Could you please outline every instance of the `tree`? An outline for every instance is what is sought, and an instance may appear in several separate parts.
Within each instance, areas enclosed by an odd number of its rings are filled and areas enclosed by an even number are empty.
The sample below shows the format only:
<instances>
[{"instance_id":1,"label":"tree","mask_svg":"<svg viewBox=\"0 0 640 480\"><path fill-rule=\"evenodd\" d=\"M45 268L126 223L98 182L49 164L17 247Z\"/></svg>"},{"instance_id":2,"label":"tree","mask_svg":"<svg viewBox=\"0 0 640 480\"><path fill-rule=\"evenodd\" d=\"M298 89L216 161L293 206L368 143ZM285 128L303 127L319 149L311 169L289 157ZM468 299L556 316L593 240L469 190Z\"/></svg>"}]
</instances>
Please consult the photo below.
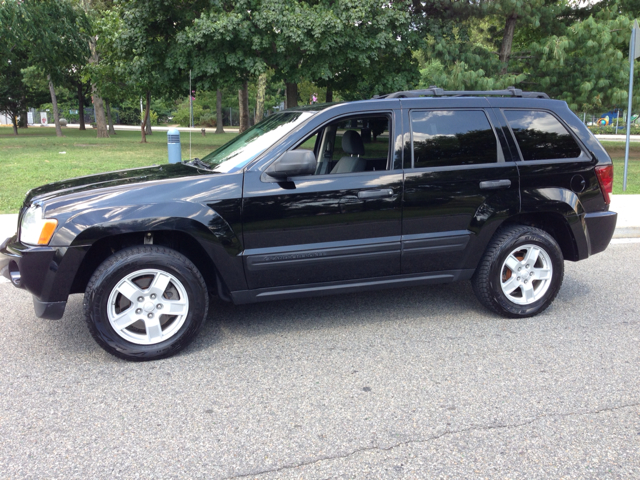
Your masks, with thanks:
<instances>
[{"instance_id":1,"label":"tree","mask_svg":"<svg viewBox=\"0 0 640 480\"><path fill-rule=\"evenodd\" d=\"M637 3L625 1L606 1L582 7L565 1L528 2L524 5L517 1L501 0L492 4L487 4L459 23L441 22L438 28L432 29L421 55L421 86L437 85L444 88L489 90L514 85L530 90L543 90L554 98L566 100L572 109L592 108L607 109L623 103L627 96L628 67L627 52L632 14L640 10Z\"/></svg>"},{"instance_id":2,"label":"tree","mask_svg":"<svg viewBox=\"0 0 640 480\"><path fill-rule=\"evenodd\" d=\"M116 134L111 113L111 105L115 102L121 102L126 98L130 89L124 71L123 65L125 61L118 55L116 41L122 27L117 5L108 9L102 8L92 10L96 54L97 62L91 62L85 69L85 80L91 82L93 88L104 101L106 108L106 115L108 123L108 136Z\"/></svg>"},{"instance_id":3,"label":"tree","mask_svg":"<svg viewBox=\"0 0 640 480\"><path fill-rule=\"evenodd\" d=\"M264 115L264 107L266 90L267 78L267 73L262 73L258 78L257 90L256 109L255 114L254 123L258 123L263 119Z\"/></svg>"},{"instance_id":4,"label":"tree","mask_svg":"<svg viewBox=\"0 0 640 480\"><path fill-rule=\"evenodd\" d=\"M239 103L240 119L239 132L241 133L245 131L249 128L248 95L248 84L247 80L244 80L241 87L238 91Z\"/></svg>"},{"instance_id":5,"label":"tree","mask_svg":"<svg viewBox=\"0 0 640 480\"><path fill-rule=\"evenodd\" d=\"M7 114L11 118L14 135L18 135L18 116L27 108L27 100L26 87L22 81L21 64L15 58L5 60L0 66L0 112Z\"/></svg>"},{"instance_id":6,"label":"tree","mask_svg":"<svg viewBox=\"0 0 640 480\"><path fill-rule=\"evenodd\" d=\"M38 105L47 101L48 87L42 81L43 76L40 72L36 72L36 67L30 67L29 57L30 53L30 44L24 36L19 35L20 25L21 6L16 2L5 2L0 5L0 32L2 32L2 41L0 45L0 111L11 117L14 134L18 135L18 116L20 116L22 125L26 126L27 122L26 113L28 106ZM33 77L38 77L35 82Z\"/></svg>"},{"instance_id":7,"label":"tree","mask_svg":"<svg viewBox=\"0 0 640 480\"><path fill-rule=\"evenodd\" d=\"M185 0L180 3L180 8L176 8L175 3L162 0L132 0L123 4L119 11L121 27L114 43L120 63L121 74L126 77L131 89L147 99L141 129L142 143L146 143L146 127L149 114L151 96L175 95L178 91L187 91L188 81L188 69L169 59L170 53L176 50L176 35L194 22L196 13L201 11L208 2L204 0Z\"/></svg>"},{"instance_id":8,"label":"tree","mask_svg":"<svg viewBox=\"0 0 640 480\"><path fill-rule=\"evenodd\" d=\"M411 27L411 18L408 1L388 2L377 0L362 0L358 2L255 0L225 1L208 4L196 16L193 22L176 35L177 43L167 54L168 61L184 69L190 68L202 88L210 88L220 84L232 84L257 77L269 69L274 71L274 81L284 81L286 85L287 108L297 104L297 84L304 79L314 82L347 86L356 75L367 77L367 94L386 93L382 89L391 86L405 88L417 81L417 67L410 54L411 43L417 38ZM392 57L401 58L401 62L391 62ZM380 68L380 62L391 68Z\"/></svg>"},{"instance_id":9,"label":"tree","mask_svg":"<svg viewBox=\"0 0 640 480\"><path fill-rule=\"evenodd\" d=\"M62 137L55 88L55 83L62 83L65 76L70 72L79 70L88 57L88 33L91 27L87 17L71 0L45 0L26 2L20 2L16 0L5 0L2 5L3 12L13 12L14 27L7 38L10 45L27 45L28 63L44 71L48 80L57 135Z\"/></svg>"}]
</instances>

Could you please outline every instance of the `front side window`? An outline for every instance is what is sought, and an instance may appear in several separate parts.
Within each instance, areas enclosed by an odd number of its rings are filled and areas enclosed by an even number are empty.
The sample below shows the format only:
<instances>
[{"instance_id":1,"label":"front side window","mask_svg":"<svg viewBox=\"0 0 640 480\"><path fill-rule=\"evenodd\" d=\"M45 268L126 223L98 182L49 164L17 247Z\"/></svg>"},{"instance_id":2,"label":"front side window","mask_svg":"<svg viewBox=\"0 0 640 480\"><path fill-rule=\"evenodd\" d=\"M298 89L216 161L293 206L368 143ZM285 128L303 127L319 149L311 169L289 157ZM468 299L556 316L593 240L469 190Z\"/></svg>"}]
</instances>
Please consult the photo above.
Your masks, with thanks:
<instances>
[{"instance_id":1,"label":"front side window","mask_svg":"<svg viewBox=\"0 0 640 480\"><path fill-rule=\"evenodd\" d=\"M531 110L504 110L503 112L509 123L519 145L524 160L547 160L552 159L575 158L580 156L581 149L567 130L554 116L547 112Z\"/></svg>"},{"instance_id":2,"label":"front side window","mask_svg":"<svg viewBox=\"0 0 640 480\"><path fill-rule=\"evenodd\" d=\"M480 110L433 110L429 111L411 111L411 122L414 162L414 168L450 166L479 164L496 163L498 158L498 144L495 134L485 113Z\"/></svg>"},{"instance_id":3,"label":"front side window","mask_svg":"<svg viewBox=\"0 0 640 480\"><path fill-rule=\"evenodd\" d=\"M244 167L250 162L281 139L296 127L313 115L316 112L284 112L269 117L241 134L223 146L201 159L216 172L224 173L236 171Z\"/></svg>"},{"instance_id":4,"label":"front side window","mask_svg":"<svg viewBox=\"0 0 640 480\"><path fill-rule=\"evenodd\" d=\"M333 122L327 125L303 142L297 149L316 149L317 162L316 175L354 173L358 172L387 170L390 147L390 118L386 115L369 115L364 116L345 118Z\"/></svg>"}]
</instances>

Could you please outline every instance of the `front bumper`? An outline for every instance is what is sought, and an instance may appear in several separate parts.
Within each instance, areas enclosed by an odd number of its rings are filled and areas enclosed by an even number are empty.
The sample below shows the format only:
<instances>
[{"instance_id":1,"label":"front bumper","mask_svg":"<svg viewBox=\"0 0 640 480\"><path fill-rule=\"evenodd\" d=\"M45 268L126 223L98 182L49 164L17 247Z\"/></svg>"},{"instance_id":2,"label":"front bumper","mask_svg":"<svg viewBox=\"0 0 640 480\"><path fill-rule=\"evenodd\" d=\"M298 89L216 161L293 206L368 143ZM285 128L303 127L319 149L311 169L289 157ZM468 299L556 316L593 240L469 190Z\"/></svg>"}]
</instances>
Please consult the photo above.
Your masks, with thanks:
<instances>
[{"instance_id":1,"label":"front bumper","mask_svg":"<svg viewBox=\"0 0 640 480\"><path fill-rule=\"evenodd\" d=\"M16 235L4 241L0 247L0 273L11 281L18 288L24 289L33 294L36 315L41 318L58 319L62 317L75 275L84 257L84 249L76 247L60 247L28 246L19 242Z\"/></svg>"}]
</instances>

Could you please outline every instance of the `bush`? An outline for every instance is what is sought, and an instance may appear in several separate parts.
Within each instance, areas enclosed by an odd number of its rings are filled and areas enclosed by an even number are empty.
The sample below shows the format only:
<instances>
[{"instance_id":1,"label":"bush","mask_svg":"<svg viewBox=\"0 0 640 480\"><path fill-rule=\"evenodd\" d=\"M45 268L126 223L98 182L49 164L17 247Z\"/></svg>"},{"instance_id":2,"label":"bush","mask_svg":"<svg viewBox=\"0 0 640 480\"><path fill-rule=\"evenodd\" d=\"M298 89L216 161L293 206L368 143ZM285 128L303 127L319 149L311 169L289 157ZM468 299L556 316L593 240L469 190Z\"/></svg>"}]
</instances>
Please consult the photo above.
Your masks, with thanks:
<instances>
[{"instance_id":1,"label":"bush","mask_svg":"<svg viewBox=\"0 0 640 480\"><path fill-rule=\"evenodd\" d=\"M201 115L199 119L198 125L200 126L213 128L217 126L216 115L214 114L208 113L204 113L206 114Z\"/></svg>"},{"instance_id":2,"label":"bush","mask_svg":"<svg viewBox=\"0 0 640 480\"><path fill-rule=\"evenodd\" d=\"M122 108L118 110L119 123L125 125L140 125L140 117L141 115L139 109L131 108Z\"/></svg>"},{"instance_id":3,"label":"bush","mask_svg":"<svg viewBox=\"0 0 640 480\"><path fill-rule=\"evenodd\" d=\"M152 126L154 125L158 125L158 117L157 113L152 110L150 110L149 116L150 118L150 122ZM140 122L144 121L143 120L143 113L141 113L139 119Z\"/></svg>"},{"instance_id":4,"label":"bush","mask_svg":"<svg viewBox=\"0 0 640 480\"><path fill-rule=\"evenodd\" d=\"M174 113L173 117L173 122L178 124L184 127L188 127L190 124L189 106L187 102L187 104L182 106ZM193 112L194 124L206 113L202 106L194 104L193 107Z\"/></svg>"},{"instance_id":5,"label":"bush","mask_svg":"<svg viewBox=\"0 0 640 480\"><path fill-rule=\"evenodd\" d=\"M595 134L616 134L616 126L588 126L590 131ZM632 125L630 130L632 135L636 135L640 134L640 126ZM620 125L618 129L618 134L626 134L626 126Z\"/></svg>"}]
</instances>

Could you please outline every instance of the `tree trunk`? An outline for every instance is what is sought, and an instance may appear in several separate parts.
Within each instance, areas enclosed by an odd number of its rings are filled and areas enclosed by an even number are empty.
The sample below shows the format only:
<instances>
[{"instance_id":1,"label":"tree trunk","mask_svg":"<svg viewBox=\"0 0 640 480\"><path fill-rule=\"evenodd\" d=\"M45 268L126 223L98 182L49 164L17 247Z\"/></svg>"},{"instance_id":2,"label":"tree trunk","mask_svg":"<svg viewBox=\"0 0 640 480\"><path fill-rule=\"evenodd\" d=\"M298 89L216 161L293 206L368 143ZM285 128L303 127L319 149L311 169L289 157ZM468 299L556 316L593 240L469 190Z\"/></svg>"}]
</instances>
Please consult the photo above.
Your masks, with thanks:
<instances>
[{"instance_id":1,"label":"tree trunk","mask_svg":"<svg viewBox=\"0 0 640 480\"><path fill-rule=\"evenodd\" d=\"M50 75L48 75L47 78L49 82L49 87L52 101L54 120L56 131L56 135L59 137L63 137L60 124L59 119L59 115L57 102L57 98L55 92L54 86Z\"/></svg>"},{"instance_id":2,"label":"tree trunk","mask_svg":"<svg viewBox=\"0 0 640 480\"><path fill-rule=\"evenodd\" d=\"M328 103L333 102L333 90L331 86L328 86L326 90L326 96L325 101Z\"/></svg>"},{"instance_id":3,"label":"tree trunk","mask_svg":"<svg viewBox=\"0 0 640 480\"><path fill-rule=\"evenodd\" d=\"M81 81L78 84L78 100L79 106L78 110L79 116L79 130L86 130L86 127L84 117L84 104L85 98L84 91L84 87Z\"/></svg>"},{"instance_id":4,"label":"tree trunk","mask_svg":"<svg viewBox=\"0 0 640 480\"><path fill-rule=\"evenodd\" d=\"M27 111L25 108L24 110L20 112L20 120L18 124L19 128L28 128L28 120Z\"/></svg>"},{"instance_id":5,"label":"tree trunk","mask_svg":"<svg viewBox=\"0 0 640 480\"><path fill-rule=\"evenodd\" d=\"M150 93L151 92L147 91L146 96L146 104L144 116L144 119L141 125L141 132L142 138L140 143L147 143L146 138L146 122L149 114L150 106Z\"/></svg>"},{"instance_id":6,"label":"tree trunk","mask_svg":"<svg viewBox=\"0 0 640 480\"><path fill-rule=\"evenodd\" d=\"M109 136L106 121L106 119L103 102L102 98L98 95L98 91L95 82L92 86L92 101L94 106L94 110L97 128L97 138L108 138ZM94 64L98 63L99 59L96 50L96 38L91 36L89 43L91 54L89 61L90 63Z\"/></svg>"},{"instance_id":7,"label":"tree trunk","mask_svg":"<svg viewBox=\"0 0 640 480\"><path fill-rule=\"evenodd\" d=\"M97 138L109 138L105 113L103 101L101 97L97 94L97 90L94 84L92 87L93 92L92 99L93 103L97 129Z\"/></svg>"},{"instance_id":8,"label":"tree trunk","mask_svg":"<svg viewBox=\"0 0 640 480\"><path fill-rule=\"evenodd\" d=\"M152 135L151 121L150 114L150 106L147 110L146 125L146 135ZM150 93L149 96L148 102L150 103Z\"/></svg>"},{"instance_id":9,"label":"tree trunk","mask_svg":"<svg viewBox=\"0 0 640 480\"><path fill-rule=\"evenodd\" d=\"M113 123L111 112L110 103L109 101L106 101L106 105L108 124L108 131L109 135L115 135L116 133Z\"/></svg>"},{"instance_id":10,"label":"tree trunk","mask_svg":"<svg viewBox=\"0 0 640 480\"><path fill-rule=\"evenodd\" d=\"M11 114L12 119L12 123L14 135L18 135L18 130L17 115L13 114L12 116Z\"/></svg>"},{"instance_id":11,"label":"tree trunk","mask_svg":"<svg viewBox=\"0 0 640 480\"><path fill-rule=\"evenodd\" d=\"M222 93L220 89L217 89L217 93L216 104L217 108L216 117L216 134L220 133L224 133L223 123L222 104Z\"/></svg>"},{"instance_id":12,"label":"tree trunk","mask_svg":"<svg viewBox=\"0 0 640 480\"><path fill-rule=\"evenodd\" d=\"M514 11L512 14L507 17L505 27L502 44L499 54L500 61L503 66L500 73L501 75L505 75L507 73L509 60L511 55L512 45L515 29L515 27L518 16Z\"/></svg>"},{"instance_id":13,"label":"tree trunk","mask_svg":"<svg viewBox=\"0 0 640 480\"><path fill-rule=\"evenodd\" d=\"M285 108L290 108L298 106L297 98L298 94L298 90L297 83L286 83L286 101Z\"/></svg>"},{"instance_id":14,"label":"tree trunk","mask_svg":"<svg viewBox=\"0 0 640 480\"><path fill-rule=\"evenodd\" d=\"M240 120L239 133L246 131L249 127L248 95L248 83L245 79L242 84L242 88L238 90L239 100Z\"/></svg>"},{"instance_id":15,"label":"tree trunk","mask_svg":"<svg viewBox=\"0 0 640 480\"><path fill-rule=\"evenodd\" d=\"M267 75L265 72L258 77L257 94L256 109L254 122L257 124L263 119L264 113L264 106L266 89Z\"/></svg>"}]
</instances>

